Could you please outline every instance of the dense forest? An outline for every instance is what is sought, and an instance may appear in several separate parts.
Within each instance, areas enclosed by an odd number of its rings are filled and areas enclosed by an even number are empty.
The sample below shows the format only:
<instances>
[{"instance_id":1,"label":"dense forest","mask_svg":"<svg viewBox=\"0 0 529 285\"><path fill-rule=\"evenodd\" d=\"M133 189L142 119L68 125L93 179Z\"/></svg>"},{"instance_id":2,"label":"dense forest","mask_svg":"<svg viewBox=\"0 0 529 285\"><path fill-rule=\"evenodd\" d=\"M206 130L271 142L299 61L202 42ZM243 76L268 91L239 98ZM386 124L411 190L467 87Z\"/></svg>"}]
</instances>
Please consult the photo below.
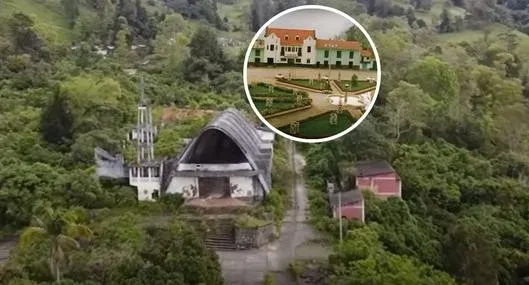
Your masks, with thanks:
<instances>
[{"instance_id":1,"label":"dense forest","mask_svg":"<svg viewBox=\"0 0 529 285\"><path fill-rule=\"evenodd\" d=\"M94 179L93 147L100 146L115 152L128 152L127 132L134 123L140 78L144 79L145 93L155 108L156 119L160 117L162 106L172 106L191 109L222 110L231 106L251 113L243 92L242 59L253 32L279 11L302 4L322 4L340 9L356 18L370 32L381 58L382 83L376 106L361 126L338 141L315 145L299 145L306 153L312 220L316 228L337 236L337 223L327 216L324 180L341 180L343 169L359 160L380 158L390 161L403 180L403 199L378 200L368 196L365 225L350 224L343 245L337 245L328 265L329 283L340 284L526 284L529 276L529 158L528 154L529 40L529 0L397 0L332 0L326 1L262 0L5 0L0 3L0 203L0 227L5 236L26 229L8 264L0 271L0 284L19 284L223 284L217 256L203 245L200 232L194 232L175 218L164 228L154 223L159 215L171 216L182 199L168 196L155 203L138 203L134 188ZM164 125L156 142L157 157L176 155L183 139L191 136L209 119L195 116ZM284 169L285 152L274 163L276 169ZM286 180L283 172L274 173L276 181Z\"/></svg>"}]
</instances>

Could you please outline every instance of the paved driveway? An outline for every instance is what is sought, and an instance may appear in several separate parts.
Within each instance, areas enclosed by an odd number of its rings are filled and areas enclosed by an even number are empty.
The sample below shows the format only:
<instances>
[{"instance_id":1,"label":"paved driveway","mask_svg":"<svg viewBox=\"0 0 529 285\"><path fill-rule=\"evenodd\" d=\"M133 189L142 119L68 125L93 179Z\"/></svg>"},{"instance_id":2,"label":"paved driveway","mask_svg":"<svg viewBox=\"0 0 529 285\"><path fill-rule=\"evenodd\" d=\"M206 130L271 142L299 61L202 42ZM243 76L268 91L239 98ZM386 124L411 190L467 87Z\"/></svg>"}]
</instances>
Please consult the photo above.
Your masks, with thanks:
<instances>
[{"instance_id":1,"label":"paved driveway","mask_svg":"<svg viewBox=\"0 0 529 285\"><path fill-rule=\"evenodd\" d=\"M295 151L292 146L291 155L293 161L295 173L293 208L287 212L284 222L281 229L280 238L272 243L259 249L244 251L218 252L226 284L233 285L261 285L267 272L283 272L287 270L290 263L297 256L305 256L311 253L301 252L298 249L308 241L321 238L321 235L314 231L311 226L307 223L307 216L308 206L307 193L302 173L302 169L305 163L303 156ZM280 285L289 284L287 279L283 276L284 280L277 280ZM322 254L321 251L316 254Z\"/></svg>"}]
</instances>

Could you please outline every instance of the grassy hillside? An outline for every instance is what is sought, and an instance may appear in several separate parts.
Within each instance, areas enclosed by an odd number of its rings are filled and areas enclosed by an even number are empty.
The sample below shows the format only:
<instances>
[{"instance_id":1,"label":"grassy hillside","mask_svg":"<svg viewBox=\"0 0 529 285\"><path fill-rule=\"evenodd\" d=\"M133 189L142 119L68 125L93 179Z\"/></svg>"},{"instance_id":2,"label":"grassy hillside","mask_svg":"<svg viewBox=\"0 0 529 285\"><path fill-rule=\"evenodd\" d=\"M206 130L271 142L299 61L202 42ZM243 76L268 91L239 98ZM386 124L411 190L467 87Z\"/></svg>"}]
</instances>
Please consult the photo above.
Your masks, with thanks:
<instances>
[{"instance_id":1,"label":"grassy hillside","mask_svg":"<svg viewBox=\"0 0 529 285\"><path fill-rule=\"evenodd\" d=\"M48 39L52 39L56 42L66 43L71 41L73 36L72 30L68 28L62 7L60 4L60 0L4 0L0 2L0 16L7 17L17 12L22 12L32 17L36 25L36 29Z\"/></svg>"}]
</instances>

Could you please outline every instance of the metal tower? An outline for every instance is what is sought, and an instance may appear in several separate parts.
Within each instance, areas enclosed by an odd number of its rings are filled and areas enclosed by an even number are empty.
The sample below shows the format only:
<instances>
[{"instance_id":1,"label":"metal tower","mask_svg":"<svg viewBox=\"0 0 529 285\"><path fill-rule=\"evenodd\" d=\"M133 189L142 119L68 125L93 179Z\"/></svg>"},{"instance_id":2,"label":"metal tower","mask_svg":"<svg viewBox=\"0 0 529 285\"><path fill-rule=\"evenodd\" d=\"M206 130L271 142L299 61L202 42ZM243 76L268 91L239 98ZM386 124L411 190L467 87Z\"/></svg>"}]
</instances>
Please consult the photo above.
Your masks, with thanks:
<instances>
[{"instance_id":1,"label":"metal tower","mask_svg":"<svg viewBox=\"0 0 529 285\"><path fill-rule=\"evenodd\" d=\"M137 151L137 164L141 165L145 163L151 164L154 160L154 138L156 131L153 126L152 119L152 111L149 106L148 101L144 93L144 83L142 77L140 84L140 88L141 96L140 100L138 104L137 113L137 125L135 131Z\"/></svg>"},{"instance_id":2,"label":"metal tower","mask_svg":"<svg viewBox=\"0 0 529 285\"><path fill-rule=\"evenodd\" d=\"M160 182L160 176L162 169L160 162L155 160L154 155L154 138L157 133L157 129L153 126L152 113L148 100L144 93L144 83L142 77L140 84L141 97L137 109L137 123L131 134L131 139L135 142L136 148L136 163L129 168L130 184L138 188L138 200L153 200L159 198Z\"/></svg>"}]
</instances>

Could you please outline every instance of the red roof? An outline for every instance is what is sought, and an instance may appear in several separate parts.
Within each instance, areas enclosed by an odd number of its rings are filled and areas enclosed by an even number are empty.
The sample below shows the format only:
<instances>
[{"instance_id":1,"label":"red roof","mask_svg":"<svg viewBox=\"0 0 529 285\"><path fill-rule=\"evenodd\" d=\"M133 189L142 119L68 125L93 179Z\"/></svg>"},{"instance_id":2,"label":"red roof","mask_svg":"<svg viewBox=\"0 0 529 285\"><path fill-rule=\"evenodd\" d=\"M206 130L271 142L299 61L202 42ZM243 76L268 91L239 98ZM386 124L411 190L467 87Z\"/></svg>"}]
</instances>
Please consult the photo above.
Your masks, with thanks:
<instances>
[{"instance_id":1,"label":"red roof","mask_svg":"<svg viewBox=\"0 0 529 285\"><path fill-rule=\"evenodd\" d=\"M273 28L267 27L266 29L265 36L269 36L270 34L274 34L281 39L280 40L281 45L299 46L303 45L303 42L306 38L311 37L315 40L315 30L291 29L277 28Z\"/></svg>"},{"instance_id":2,"label":"red roof","mask_svg":"<svg viewBox=\"0 0 529 285\"><path fill-rule=\"evenodd\" d=\"M356 176L359 177L366 177L379 175L384 174L394 173L398 175L388 162L384 161L358 161L360 162L356 162L355 166L357 171Z\"/></svg>"},{"instance_id":3,"label":"red roof","mask_svg":"<svg viewBox=\"0 0 529 285\"><path fill-rule=\"evenodd\" d=\"M337 49L358 50L362 50L362 46L361 46L360 42L355 41L337 40L330 40L318 39L316 45L317 48L333 48Z\"/></svg>"},{"instance_id":4,"label":"red roof","mask_svg":"<svg viewBox=\"0 0 529 285\"><path fill-rule=\"evenodd\" d=\"M371 48L367 49L362 50L361 55L367 57L371 57L373 56L373 52L372 52Z\"/></svg>"}]
</instances>

